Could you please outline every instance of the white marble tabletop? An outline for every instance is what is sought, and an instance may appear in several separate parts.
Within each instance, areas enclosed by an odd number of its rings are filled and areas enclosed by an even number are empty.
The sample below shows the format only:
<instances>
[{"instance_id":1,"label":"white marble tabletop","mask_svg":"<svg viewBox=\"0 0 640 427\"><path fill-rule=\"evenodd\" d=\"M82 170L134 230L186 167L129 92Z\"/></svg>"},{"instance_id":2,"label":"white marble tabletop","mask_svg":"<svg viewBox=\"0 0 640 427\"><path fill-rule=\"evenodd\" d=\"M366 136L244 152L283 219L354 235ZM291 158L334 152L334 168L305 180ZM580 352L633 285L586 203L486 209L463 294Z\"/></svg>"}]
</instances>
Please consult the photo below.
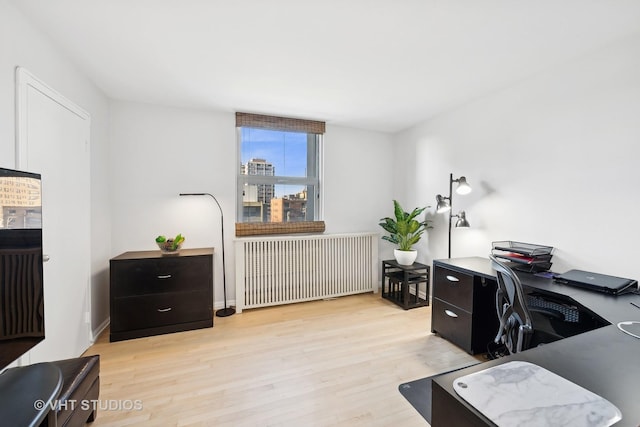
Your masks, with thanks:
<instances>
[{"instance_id":1,"label":"white marble tabletop","mask_svg":"<svg viewBox=\"0 0 640 427\"><path fill-rule=\"evenodd\" d=\"M586 389L537 365L521 361L512 361L464 376L457 378L453 384L455 391L467 402L498 426L542 426L609 426L622 419L622 415L618 408L605 399Z\"/></svg>"}]
</instances>

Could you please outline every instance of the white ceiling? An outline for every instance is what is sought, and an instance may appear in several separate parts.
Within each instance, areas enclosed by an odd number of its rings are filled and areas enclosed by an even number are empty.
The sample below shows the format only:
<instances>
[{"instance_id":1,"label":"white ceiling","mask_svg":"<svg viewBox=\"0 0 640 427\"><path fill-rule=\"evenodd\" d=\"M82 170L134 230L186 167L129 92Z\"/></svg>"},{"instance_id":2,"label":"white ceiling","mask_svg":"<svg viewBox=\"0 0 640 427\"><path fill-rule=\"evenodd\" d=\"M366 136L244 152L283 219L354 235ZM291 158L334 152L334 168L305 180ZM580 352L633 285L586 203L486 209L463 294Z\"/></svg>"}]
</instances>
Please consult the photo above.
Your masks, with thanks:
<instances>
[{"instance_id":1,"label":"white ceiling","mask_svg":"<svg viewBox=\"0 0 640 427\"><path fill-rule=\"evenodd\" d=\"M322 120L339 125L389 132L402 130L439 113L506 86L640 30L640 0L179 0L12 0L14 4L88 75L110 98L174 106L261 113Z\"/></svg>"}]
</instances>

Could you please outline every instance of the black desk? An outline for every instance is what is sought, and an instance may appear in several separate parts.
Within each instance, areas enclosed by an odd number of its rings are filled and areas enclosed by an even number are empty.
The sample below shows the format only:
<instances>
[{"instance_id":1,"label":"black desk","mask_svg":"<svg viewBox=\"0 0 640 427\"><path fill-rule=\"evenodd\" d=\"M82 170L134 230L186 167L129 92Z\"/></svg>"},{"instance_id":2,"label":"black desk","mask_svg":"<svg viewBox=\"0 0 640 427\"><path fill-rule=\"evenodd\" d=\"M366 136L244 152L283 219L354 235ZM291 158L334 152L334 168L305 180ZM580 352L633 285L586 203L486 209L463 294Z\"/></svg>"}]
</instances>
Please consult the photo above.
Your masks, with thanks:
<instances>
[{"instance_id":1,"label":"black desk","mask_svg":"<svg viewBox=\"0 0 640 427\"><path fill-rule=\"evenodd\" d=\"M32 365L8 369L0 375L0 424L10 426L39 426L50 410L62 387L63 379L60 369L52 363L39 363Z\"/></svg>"},{"instance_id":2,"label":"black desk","mask_svg":"<svg viewBox=\"0 0 640 427\"><path fill-rule=\"evenodd\" d=\"M640 382L640 339L624 334L616 326L619 321L640 320L640 310L630 303L640 304L640 295L626 295L615 297L555 283L551 280L524 273L517 273L524 286L568 297L599 315L611 325L600 328L513 355L477 365L449 374L438 376L432 382L432 426L481 426L493 424L456 394L452 385L455 378L513 360L523 360L539 365L607 399L621 410L623 418L616 426L640 426L640 404L637 392ZM475 257L437 261L469 273L483 275L489 278L495 278L489 259Z\"/></svg>"}]
</instances>

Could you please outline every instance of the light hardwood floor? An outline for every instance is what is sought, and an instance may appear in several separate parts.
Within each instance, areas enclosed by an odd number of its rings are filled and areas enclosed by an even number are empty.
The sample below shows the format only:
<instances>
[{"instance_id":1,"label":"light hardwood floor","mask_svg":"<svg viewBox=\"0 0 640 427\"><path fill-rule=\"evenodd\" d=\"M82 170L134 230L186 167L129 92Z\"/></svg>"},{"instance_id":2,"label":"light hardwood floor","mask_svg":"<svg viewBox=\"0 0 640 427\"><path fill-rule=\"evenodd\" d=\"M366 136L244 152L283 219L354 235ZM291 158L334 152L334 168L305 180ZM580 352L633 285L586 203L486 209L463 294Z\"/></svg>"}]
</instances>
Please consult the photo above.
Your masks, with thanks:
<instances>
[{"instance_id":1,"label":"light hardwood floor","mask_svg":"<svg viewBox=\"0 0 640 427\"><path fill-rule=\"evenodd\" d=\"M110 343L107 330L85 354L101 354L101 405L112 409L99 410L94 426L150 425L157 426L428 426L426 422L397 390L399 384L469 364L476 360L448 342L430 333L431 307L423 307L406 311L374 294L363 294L330 300L251 310L225 318L215 317L213 328ZM138 400L143 409L124 410Z\"/></svg>"}]
</instances>

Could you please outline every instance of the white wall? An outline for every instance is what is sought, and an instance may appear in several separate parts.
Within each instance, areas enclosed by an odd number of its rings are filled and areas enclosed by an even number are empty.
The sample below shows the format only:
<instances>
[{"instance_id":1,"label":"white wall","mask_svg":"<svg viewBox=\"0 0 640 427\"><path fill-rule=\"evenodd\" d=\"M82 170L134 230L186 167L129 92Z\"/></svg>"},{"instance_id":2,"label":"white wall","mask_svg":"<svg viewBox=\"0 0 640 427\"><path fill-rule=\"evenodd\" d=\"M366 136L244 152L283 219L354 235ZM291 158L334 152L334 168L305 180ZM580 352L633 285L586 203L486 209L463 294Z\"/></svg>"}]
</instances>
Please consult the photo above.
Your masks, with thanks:
<instances>
[{"instance_id":1,"label":"white wall","mask_svg":"<svg viewBox=\"0 0 640 427\"><path fill-rule=\"evenodd\" d=\"M323 188L324 204L324 216L327 233L369 231L384 232L378 225L379 219L392 213L393 186L392 171L390 167L393 156L392 140L390 135L381 133L337 126L328 123L324 140L324 184Z\"/></svg>"},{"instance_id":2,"label":"white wall","mask_svg":"<svg viewBox=\"0 0 640 427\"><path fill-rule=\"evenodd\" d=\"M171 108L135 103L114 101L111 105L111 197L113 201L111 213L113 221L112 256L127 251L156 249L154 239L158 234L174 235L180 232L186 236L184 248L214 246L218 251L215 260L215 301L217 309L223 305L219 210L210 197L178 197L180 192L208 192L216 196L224 211L227 289L229 302L235 302L235 289L233 241L235 237L236 139L234 113ZM324 164L324 217L328 233L378 230L378 219L391 211L391 170L383 165L393 156L389 135L328 125L325 137Z\"/></svg>"},{"instance_id":3,"label":"white wall","mask_svg":"<svg viewBox=\"0 0 640 427\"><path fill-rule=\"evenodd\" d=\"M449 173L466 176L475 191L467 196L454 195L454 212L464 209L473 228L453 230L452 256L487 256L494 240L514 240L556 246L553 270L560 272L575 268L640 279L640 269L635 259L639 254L640 223L636 219L640 206L636 172L640 150L640 36L635 35L541 74L534 78L490 95L396 135L398 151L395 161L396 169L409 171L394 186L411 203L435 205L435 194L447 194ZM424 259L447 258L446 218L439 216L431 233Z\"/></svg>"},{"instance_id":4,"label":"white wall","mask_svg":"<svg viewBox=\"0 0 640 427\"><path fill-rule=\"evenodd\" d=\"M221 229L219 209L211 197L178 197L181 192L204 192L213 194L222 206L224 214L226 259L227 263L227 288L233 288L232 242L234 235L235 211L235 115L209 111L162 107L144 104L113 101L111 108L111 184L112 200L111 213L113 230L112 239L112 256L128 251L156 250L155 237L161 234L171 237L181 232L186 238L183 248L216 247L215 265L216 304L223 302L222 290Z\"/></svg>"},{"instance_id":5,"label":"white wall","mask_svg":"<svg viewBox=\"0 0 640 427\"><path fill-rule=\"evenodd\" d=\"M82 107L91 114L91 242L92 276L91 280L92 292L92 330L97 331L109 315L108 286L108 269L110 222L108 215L108 185L106 169L108 153L108 103L106 97L80 72L35 28L7 1L0 0L0 166L15 169L15 66L23 66L60 93ZM59 165L69 173L73 173L73 165ZM46 180L42 184L46 192Z\"/></svg>"}]
</instances>

